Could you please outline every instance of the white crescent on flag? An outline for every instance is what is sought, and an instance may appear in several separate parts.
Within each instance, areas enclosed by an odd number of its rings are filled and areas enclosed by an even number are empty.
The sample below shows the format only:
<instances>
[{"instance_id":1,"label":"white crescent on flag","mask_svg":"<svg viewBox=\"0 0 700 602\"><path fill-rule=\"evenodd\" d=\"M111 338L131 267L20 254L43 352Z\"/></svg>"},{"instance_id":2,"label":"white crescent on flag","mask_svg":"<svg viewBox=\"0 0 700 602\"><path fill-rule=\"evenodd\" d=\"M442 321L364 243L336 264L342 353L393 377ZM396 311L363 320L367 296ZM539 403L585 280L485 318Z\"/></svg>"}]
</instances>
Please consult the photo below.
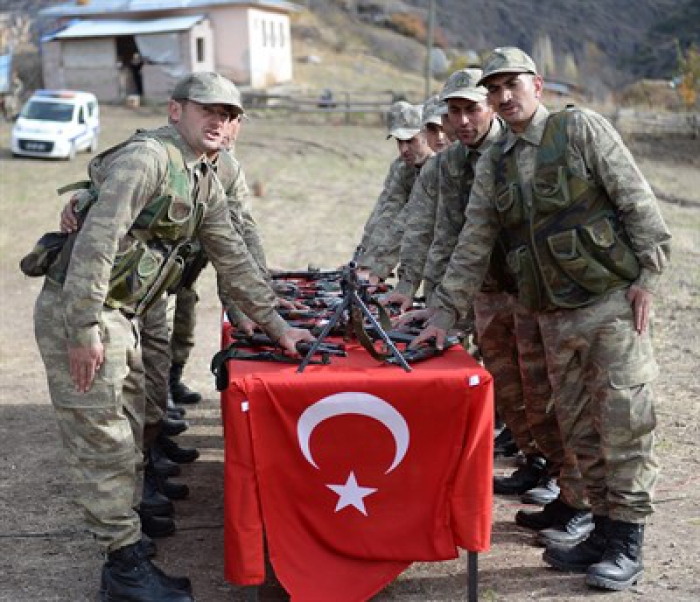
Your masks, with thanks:
<instances>
[{"instance_id":1,"label":"white crescent on flag","mask_svg":"<svg viewBox=\"0 0 700 602\"><path fill-rule=\"evenodd\" d=\"M306 460L315 468L319 468L312 456L310 449L310 439L314 429L322 422L328 418L350 414L367 416L380 422L390 431L395 441L396 451L392 464L384 474L388 474L401 463L408 449L410 438L409 428L403 416L392 406L382 399L371 394L360 392L343 392L328 396L308 407L299 418L297 425L297 433L300 448Z\"/></svg>"}]
</instances>

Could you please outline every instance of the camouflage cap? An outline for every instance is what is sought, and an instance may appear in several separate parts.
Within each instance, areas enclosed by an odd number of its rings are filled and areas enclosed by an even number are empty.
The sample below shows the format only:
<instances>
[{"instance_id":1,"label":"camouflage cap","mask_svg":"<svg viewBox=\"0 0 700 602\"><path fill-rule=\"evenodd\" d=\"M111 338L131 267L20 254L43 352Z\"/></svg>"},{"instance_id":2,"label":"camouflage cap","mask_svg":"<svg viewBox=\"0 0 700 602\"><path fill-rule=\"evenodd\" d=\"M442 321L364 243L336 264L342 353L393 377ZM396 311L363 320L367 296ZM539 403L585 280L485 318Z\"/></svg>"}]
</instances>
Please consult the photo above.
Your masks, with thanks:
<instances>
[{"instance_id":1,"label":"camouflage cap","mask_svg":"<svg viewBox=\"0 0 700 602\"><path fill-rule=\"evenodd\" d=\"M477 85L482 85L486 79L494 75L504 73L531 73L537 75L537 68L532 58L520 49L515 47L503 47L494 49L484 62L483 73Z\"/></svg>"},{"instance_id":2,"label":"camouflage cap","mask_svg":"<svg viewBox=\"0 0 700 602\"><path fill-rule=\"evenodd\" d=\"M391 105L387 117L388 128L389 132L387 138L393 137L399 140L406 141L411 139L417 135L421 130L422 107L419 105L413 105L405 101L399 101Z\"/></svg>"},{"instance_id":3,"label":"camouflage cap","mask_svg":"<svg viewBox=\"0 0 700 602\"><path fill-rule=\"evenodd\" d=\"M442 121L441 116L447 113L447 105L442 101L438 95L434 95L424 102L422 113L422 126L424 127L430 123L440 126L442 126Z\"/></svg>"},{"instance_id":4,"label":"camouflage cap","mask_svg":"<svg viewBox=\"0 0 700 602\"><path fill-rule=\"evenodd\" d=\"M215 72L199 72L192 73L178 81L171 95L172 100L190 100L202 104L220 104L232 106L236 113L244 113L240 93L236 86L228 79Z\"/></svg>"},{"instance_id":5,"label":"camouflage cap","mask_svg":"<svg viewBox=\"0 0 700 602\"><path fill-rule=\"evenodd\" d=\"M450 98L463 98L477 102L481 102L487 99L487 90L479 85L483 72L479 69L473 68L457 70L450 75L443 88L440 97L444 101Z\"/></svg>"}]
</instances>

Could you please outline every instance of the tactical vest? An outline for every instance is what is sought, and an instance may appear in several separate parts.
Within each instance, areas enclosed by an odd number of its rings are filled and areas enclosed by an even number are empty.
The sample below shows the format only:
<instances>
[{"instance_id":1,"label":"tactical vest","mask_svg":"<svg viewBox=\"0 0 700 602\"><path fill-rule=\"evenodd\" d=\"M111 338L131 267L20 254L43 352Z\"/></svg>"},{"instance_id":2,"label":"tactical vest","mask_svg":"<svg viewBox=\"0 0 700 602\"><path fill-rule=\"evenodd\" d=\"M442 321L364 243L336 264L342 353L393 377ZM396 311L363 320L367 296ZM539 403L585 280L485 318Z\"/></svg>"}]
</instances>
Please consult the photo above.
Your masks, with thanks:
<instances>
[{"instance_id":1,"label":"tactical vest","mask_svg":"<svg viewBox=\"0 0 700 602\"><path fill-rule=\"evenodd\" d=\"M499 140L492 149L495 171L495 202L506 246L508 264L516 277L519 301L532 310L550 310L558 308L577 308L591 304L611 290L626 287L638 277L640 269L616 210L605 190L596 183L582 179L568 167L566 157L568 142L567 122L572 110L565 110L549 116L537 154L532 186L532 204L522 193L514 152L504 153L505 139Z\"/></svg>"},{"instance_id":2,"label":"tactical vest","mask_svg":"<svg viewBox=\"0 0 700 602\"><path fill-rule=\"evenodd\" d=\"M122 241L113 263L105 305L113 309L119 309L130 315L140 315L166 291L176 287L182 275L185 262L197 245L193 240L205 213L209 190L204 184L194 199L192 194L189 174L181 152L173 139L162 132L138 133L127 141L105 151L93 159L89 168L99 171L102 159L131 142L154 138L165 146L168 157L167 175L158 195L151 199L142 210ZM67 244L57 261L49 269L46 277L63 286L65 280L73 244ZM83 220L92 205L99 202L99 188L92 182L86 182L89 200L77 208L79 220Z\"/></svg>"},{"instance_id":3,"label":"tactical vest","mask_svg":"<svg viewBox=\"0 0 700 602\"><path fill-rule=\"evenodd\" d=\"M481 292L505 292L514 293L516 289L513 275L510 271L507 264L503 241L499 237L491 255L489 266L481 288ZM447 161L448 171L453 181L459 178L458 190L460 191L456 198L457 210L453 212L455 220L459 220L460 230L466 220L466 211L471 191L475 178L475 172L474 165L463 156L459 156L459 161ZM466 149L460 143L460 153L467 153Z\"/></svg>"}]
</instances>

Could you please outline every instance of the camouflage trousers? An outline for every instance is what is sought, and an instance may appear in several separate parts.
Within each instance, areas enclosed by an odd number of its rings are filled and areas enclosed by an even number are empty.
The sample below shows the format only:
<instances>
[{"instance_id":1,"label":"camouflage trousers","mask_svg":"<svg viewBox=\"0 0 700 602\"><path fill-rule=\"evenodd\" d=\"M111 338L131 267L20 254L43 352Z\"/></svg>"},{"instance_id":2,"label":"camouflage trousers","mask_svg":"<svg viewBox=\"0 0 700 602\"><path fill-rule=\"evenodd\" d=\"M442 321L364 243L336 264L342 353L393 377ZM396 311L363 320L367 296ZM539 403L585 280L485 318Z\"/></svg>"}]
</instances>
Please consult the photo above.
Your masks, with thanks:
<instances>
[{"instance_id":1,"label":"camouflage trousers","mask_svg":"<svg viewBox=\"0 0 700 602\"><path fill-rule=\"evenodd\" d=\"M550 476L557 478L560 489L559 498L570 506L579 509L588 509L588 505L585 486L578 467L575 453L564 445L558 420L549 376L544 345L536 313L513 301L513 310L516 342L524 405L523 416L519 419L524 421L537 448L547 461L547 469Z\"/></svg>"},{"instance_id":2,"label":"camouflage trousers","mask_svg":"<svg viewBox=\"0 0 700 602\"><path fill-rule=\"evenodd\" d=\"M64 306L61 287L47 281L36 301L34 317L35 335L46 371L49 391L66 456L70 475L76 487L75 501L83 510L87 526L107 552L139 541L141 537L140 520L134 509L141 500L140 469L142 465L141 441L144 423L144 374L137 326L118 311L105 309L100 316L99 328L104 350L104 360L89 391L85 393L77 393L70 376L67 338L64 323Z\"/></svg>"},{"instance_id":3,"label":"camouflage trousers","mask_svg":"<svg viewBox=\"0 0 700 602\"><path fill-rule=\"evenodd\" d=\"M168 300L168 323L173 327L170 341L172 360L173 364L186 365L195 342L196 312L196 306L199 300L195 282L191 288L183 288L175 295L171 295Z\"/></svg>"},{"instance_id":4,"label":"camouflage trousers","mask_svg":"<svg viewBox=\"0 0 700 602\"><path fill-rule=\"evenodd\" d=\"M167 296L162 296L140 319L140 328L142 352L142 358L145 371L145 390L146 400L144 442L144 449L148 449L155 440L160 429L160 424L167 410L168 386L169 373L171 362L170 333L167 320Z\"/></svg>"},{"instance_id":5,"label":"camouflage trousers","mask_svg":"<svg viewBox=\"0 0 700 602\"><path fill-rule=\"evenodd\" d=\"M486 369L491 373L494 379L495 404L498 414L511 431L518 449L527 455L537 454L538 450L525 417L525 403L518 359L513 310L514 302L512 296L505 293L479 293L474 300L475 325L478 343Z\"/></svg>"},{"instance_id":6,"label":"camouflage trousers","mask_svg":"<svg viewBox=\"0 0 700 602\"><path fill-rule=\"evenodd\" d=\"M656 421L651 383L658 373L649 332L641 335L635 331L633 312L623 290L610 292L601 300L584 308L543 312L538 315L555 401L556 410L565 446L573 450L584 479L590 504L594 514L628 522L643 523L646 516L653 512L652 497L659 470L653 447Z\"/></svg>"}]
</instances>

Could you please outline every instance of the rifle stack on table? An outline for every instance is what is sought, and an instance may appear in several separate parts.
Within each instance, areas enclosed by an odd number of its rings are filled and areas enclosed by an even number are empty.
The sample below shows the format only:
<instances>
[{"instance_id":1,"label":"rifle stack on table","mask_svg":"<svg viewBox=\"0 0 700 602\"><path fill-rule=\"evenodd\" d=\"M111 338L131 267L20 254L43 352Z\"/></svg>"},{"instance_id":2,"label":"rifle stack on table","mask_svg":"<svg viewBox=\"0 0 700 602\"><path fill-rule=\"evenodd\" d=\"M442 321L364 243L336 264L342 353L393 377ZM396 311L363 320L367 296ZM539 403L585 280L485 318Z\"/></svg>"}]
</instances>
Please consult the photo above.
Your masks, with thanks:
<instances>
[{"instance_id":1,"label":"rifle stack on table","mask_svg":"<svg viewBox=\"0 0 700 602\"><path fill-rule=\"evenodd\" d=\"M399 328L392 328L391 317L398 316L398 309L392 306L382 306L379 296L390 291L392 287L385 283L371 284L359 276L356 264L351 262L339 270L327 270L313 269L272 273L273 287L277 295L298 306L294 308L280 307L277 311L291 326L308 329L318 340L313 343L300 343L297 347L304 359L294 358L284 354L276 344L262 333L246 334L231 331L232 342L228 348L217 354L212 362L212 370L216 374L227 359L250 361L267 361L300 364L299 372L308 364L329 364L333 357L347 356L344 343L325 340L326 336L347 341L356 340L378 361L400 366L410 372L409 364L425 360L442 353L433 344L414 349L407 348L420 331L419 323ZM461 343L458 337L448 337L446 348ZM423 304L414 304L415 309L421 308Z\"/></svg>"}]
</instances>

